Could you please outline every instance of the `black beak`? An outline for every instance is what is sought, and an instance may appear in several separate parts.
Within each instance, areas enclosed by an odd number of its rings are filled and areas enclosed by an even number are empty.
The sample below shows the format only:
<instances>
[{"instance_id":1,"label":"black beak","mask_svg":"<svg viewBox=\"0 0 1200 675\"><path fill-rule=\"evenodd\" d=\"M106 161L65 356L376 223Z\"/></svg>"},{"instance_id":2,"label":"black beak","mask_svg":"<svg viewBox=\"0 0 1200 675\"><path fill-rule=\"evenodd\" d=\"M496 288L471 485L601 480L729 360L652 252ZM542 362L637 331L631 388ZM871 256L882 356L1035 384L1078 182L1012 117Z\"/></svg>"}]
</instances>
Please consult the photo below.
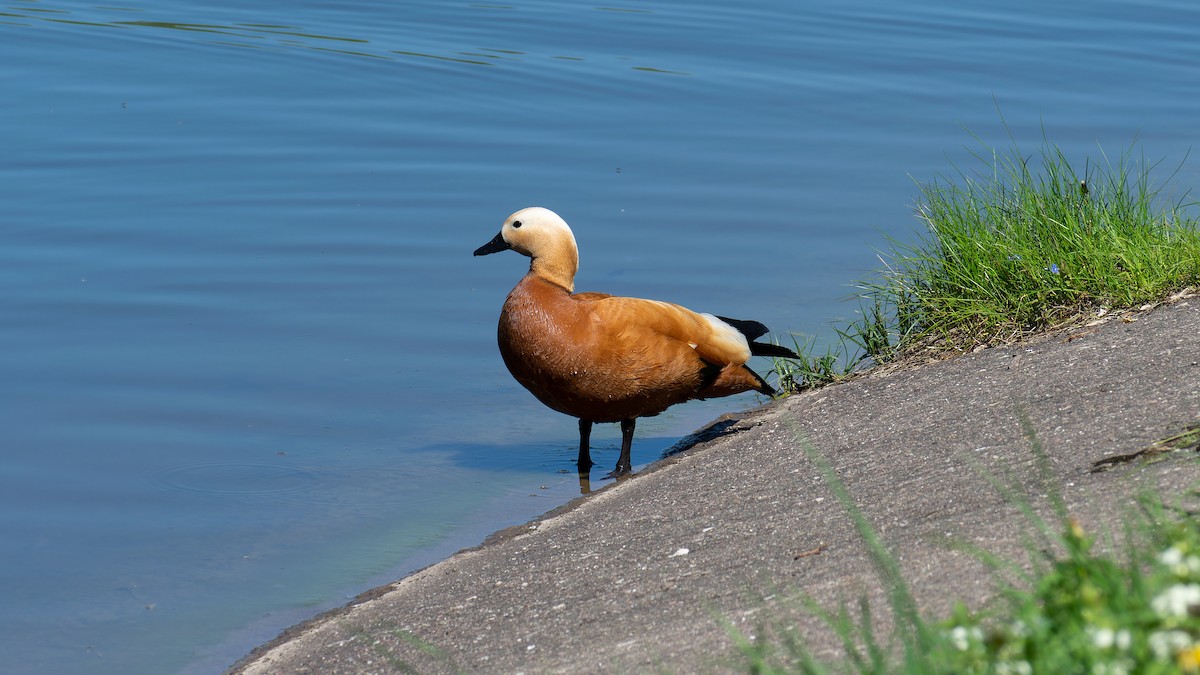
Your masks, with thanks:
<instances>
[{"instance_id":1,"label":"black beak","mask_svg":"<svg viewBox=\"0 0 1200 675\"><path fill-rule=\"evenodd\" d=\"M474 256L481 256L511 249L510 244L504 240L502 233L498 233L493 239L486 244L480 247L474 251Z\"/></svg>"}]
</instances>

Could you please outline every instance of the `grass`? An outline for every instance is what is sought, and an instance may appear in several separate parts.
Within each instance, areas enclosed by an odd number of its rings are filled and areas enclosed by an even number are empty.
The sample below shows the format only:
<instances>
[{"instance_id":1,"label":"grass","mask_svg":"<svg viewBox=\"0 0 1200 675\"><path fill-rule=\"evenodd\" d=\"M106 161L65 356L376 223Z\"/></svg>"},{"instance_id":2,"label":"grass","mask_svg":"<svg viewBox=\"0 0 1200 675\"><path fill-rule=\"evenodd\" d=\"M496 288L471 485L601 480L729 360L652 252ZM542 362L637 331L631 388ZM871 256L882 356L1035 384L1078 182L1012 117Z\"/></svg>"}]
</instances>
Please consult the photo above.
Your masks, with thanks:
<instances>
[{"instance_id":1,"label":"grass","mask_svg":"<svg viewBox=\"0 0 1200 675\"><path fill-rule=\"evenodd\" d=\"M912 359L946 356L1017 340L1047 330L1084 323L1107 314L1161 302L1200 284L1200 226L1187 196L1165 201L1165 188L1177 170L1160 185L1151 180L1161 167L1128 150L1115 161L1086 159L1082 173L1071 166L1063 152L1046 141L1033 156L1021 153L1014 143L1006 153L987 148L974 154L981 167L922 185L915 212L926 228L913 244L892 240L876 279L858 284L859 317L837 330L839 343L818 354L814 342L795 343L800 360L775 360L774 370L784 391L796 391L843 379L867 366ZM885 640L876 634L869 604L863 599L854 613L844 606L833 612L806 602L841 638L846 660L835 664L818 663L792 630L758 631L783 637L776 640L752 640L728 626L749 673L843 673L1200 673L1200 522L1191 513L1147 495L1125 523L1124 548L1116 554L1096 554L1094 538L1070 518L1057 487L1043 483L1054 513L1052 522L1041 517L1015 482L991 481L1025 515L1036 535L1027 538L1027 567L974 551L996 571L1002 590L998 604L978 613L959 605L948 619L921 617L896 563L826 460L807 443L801 443L858 529L888 595L894 633ZM1193 446L1200 441L1196 424L1127 459ZM1046 456L1028 425L1025 432L1047 483Z\"/></svg>"},{"instance_id":2,"label":"grass","mask_svg":"<svg viewBox=\"0 0 1200 675\"><path fill-rule=\"evenodd\" d=\"M1073 168L1061 150L1046 142L1032 156L1023 155L1015 144L1005 154L988 147L974 154L981 167L922 185L915 210L925 229L913 244L889 239L890 251L880 256L885 266L874 279L858 283L859 319L837 328L840 343L817 356L811 343L797 344L800 361L775 360L774 370L785 390L794 391L842 379L865 365L880 364L916 356L942 356L1009 342L1046 330L1081 323L1106 313L1160 301L1183 289L1200 285L1200 227L1188 194L1167 203L1163 190L1178 171L1171 172L1160 186L1151 177L1160 167L1127 150L1113 163L1102 153L1099 163L1087 158L1082 173Z\"/></svg>"},{"instance_id":3,"label":"grass","mask_svg":"<svg viewBox=\"0 0 1200 675\"><path fill-rule=\"evenodd\" d=\"M1068 516L1060 491L1051 482L1046 455L1027 424L1025 429L1043 477L1036 489L1048 493L1055 520L1043 520L1014 479L1003 481L990 477L994 485L1025 514L1038 536L1027 540L1028 568L975 551L994 571L1002 590L997 604L976 613L959 604L946 620L922 617L896 560L867 521L828 461L807 442L800 442L863 537L878 577L888 591L894 633L885 640L876 634L868 601L860 600L856 617L845 605L833 612L805 600L805 605L839 635L846 658L835 665L817 661L794 631L758 629L757 634L786 636L780 641L750 639L726 623L748 672L759 674L777 673L949 674L1087 673L1108 675L1200 672L1200 525L1193 513L1144 495L1125 523L1123 552L1119 555L1094 553L1095 540Z\"/></svg>"}]
</instances>

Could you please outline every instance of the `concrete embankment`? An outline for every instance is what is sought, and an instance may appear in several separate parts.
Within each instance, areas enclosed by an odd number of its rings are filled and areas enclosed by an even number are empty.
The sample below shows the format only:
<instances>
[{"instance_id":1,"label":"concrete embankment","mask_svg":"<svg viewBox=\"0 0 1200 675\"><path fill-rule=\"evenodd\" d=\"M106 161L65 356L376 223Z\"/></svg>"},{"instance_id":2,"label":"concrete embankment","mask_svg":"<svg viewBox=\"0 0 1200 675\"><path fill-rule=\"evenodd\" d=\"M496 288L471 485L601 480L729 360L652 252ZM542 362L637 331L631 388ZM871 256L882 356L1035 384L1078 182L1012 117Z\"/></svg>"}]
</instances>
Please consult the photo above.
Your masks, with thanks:
<instances>
[{"instance_id":1,"label":"concrete embankment","mask_svg":"<svg viewBox=\"0 0 1200 675\"><path fill-rule=\"evenodd\" d=\"M800 591L830 607L866 594L883 617L887 602L856 530L802 447L803 439L827 458L877 531L894 551L923 610L942 612L958 598L976 606L995 592L991 574L971 555L946 544L954 538L1016 560L1027 559L1022 537L1033 527L983 475L1010 476L1046 514L1046 480L1059 487L1073 517L1090 531L1119 530L1123 511L1144 487L1179 496L1200 481L1200 467L1194 451L1135 457L1136 453L1200 420L1200 298L1192 296L1171 305L907 370L875 374L799 395L742 417L720 422L690 450L536 521L499 533L478 549L467 550L293 629L249 655L231 673L522 672L684 672L736 670L732 644L718 617L753 635L760 623L794 626L820 654L836 654L837 642L794 598ZM1039 464L1021 427L1026 417L1049 460Z\"/></svg>"}]
</instances>

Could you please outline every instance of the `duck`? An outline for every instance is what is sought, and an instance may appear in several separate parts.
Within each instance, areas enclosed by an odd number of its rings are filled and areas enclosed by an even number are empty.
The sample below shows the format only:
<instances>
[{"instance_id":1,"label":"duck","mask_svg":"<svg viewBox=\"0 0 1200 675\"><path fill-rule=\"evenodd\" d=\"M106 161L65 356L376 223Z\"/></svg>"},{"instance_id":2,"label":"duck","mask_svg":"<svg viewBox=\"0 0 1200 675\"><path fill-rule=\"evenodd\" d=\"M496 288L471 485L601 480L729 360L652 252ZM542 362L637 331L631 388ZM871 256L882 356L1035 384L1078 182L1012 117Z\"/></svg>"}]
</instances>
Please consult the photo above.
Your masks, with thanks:
<instances>
[{"instance_id":1,"label":"duck","mask_svg":"<svg viewBox=\"0 0 1200 675\"><path fill-rule=\"evenodd\" d=\"M778 392L746 364L752 356L798 357L795 352L782 346L754 341L769 332L761 322L726 318L696 311L668 302L592 292L575 292L575 277L579 267L578 247L572 230L560 216L548 208L534 206L510 214L495 237L473 252L476 257L511 250L530 258L529 270L506 297L498 321L497 338L501 358L514 379L550 409L577 418L580 438L577 466L582 476L591 469L590 434L594 423L619 423L622 437L620 456L611 477L621 477L632 472L631 449L637 418L655 416L669 407L690 400L728 396L751 391L774 397Z\"/></svg>"}]
</instances>

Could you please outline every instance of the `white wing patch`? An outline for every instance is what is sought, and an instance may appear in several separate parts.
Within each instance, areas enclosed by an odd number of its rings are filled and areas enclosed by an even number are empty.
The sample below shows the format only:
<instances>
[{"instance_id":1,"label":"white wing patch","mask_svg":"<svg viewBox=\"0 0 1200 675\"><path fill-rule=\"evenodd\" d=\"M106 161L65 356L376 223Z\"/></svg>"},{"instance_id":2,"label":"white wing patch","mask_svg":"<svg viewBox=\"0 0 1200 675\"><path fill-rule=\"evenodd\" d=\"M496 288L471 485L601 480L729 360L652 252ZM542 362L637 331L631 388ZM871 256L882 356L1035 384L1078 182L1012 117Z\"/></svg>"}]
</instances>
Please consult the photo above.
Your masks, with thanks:
<instances>
[{"instance_id":1,"label":"white wing patch","mask_svg":"<svg viewBox=\"0 0 1200 675\"><path fill-rule=\"evenodd\" d=\"M732 326L722 321L715 316L707 313L698 314L712 327L716 341L725 345L730 352L741 353L740 360L736 363L743 364L750 359L751 353L749 343L743 334Z\"/></svg>"}]
</instances>

